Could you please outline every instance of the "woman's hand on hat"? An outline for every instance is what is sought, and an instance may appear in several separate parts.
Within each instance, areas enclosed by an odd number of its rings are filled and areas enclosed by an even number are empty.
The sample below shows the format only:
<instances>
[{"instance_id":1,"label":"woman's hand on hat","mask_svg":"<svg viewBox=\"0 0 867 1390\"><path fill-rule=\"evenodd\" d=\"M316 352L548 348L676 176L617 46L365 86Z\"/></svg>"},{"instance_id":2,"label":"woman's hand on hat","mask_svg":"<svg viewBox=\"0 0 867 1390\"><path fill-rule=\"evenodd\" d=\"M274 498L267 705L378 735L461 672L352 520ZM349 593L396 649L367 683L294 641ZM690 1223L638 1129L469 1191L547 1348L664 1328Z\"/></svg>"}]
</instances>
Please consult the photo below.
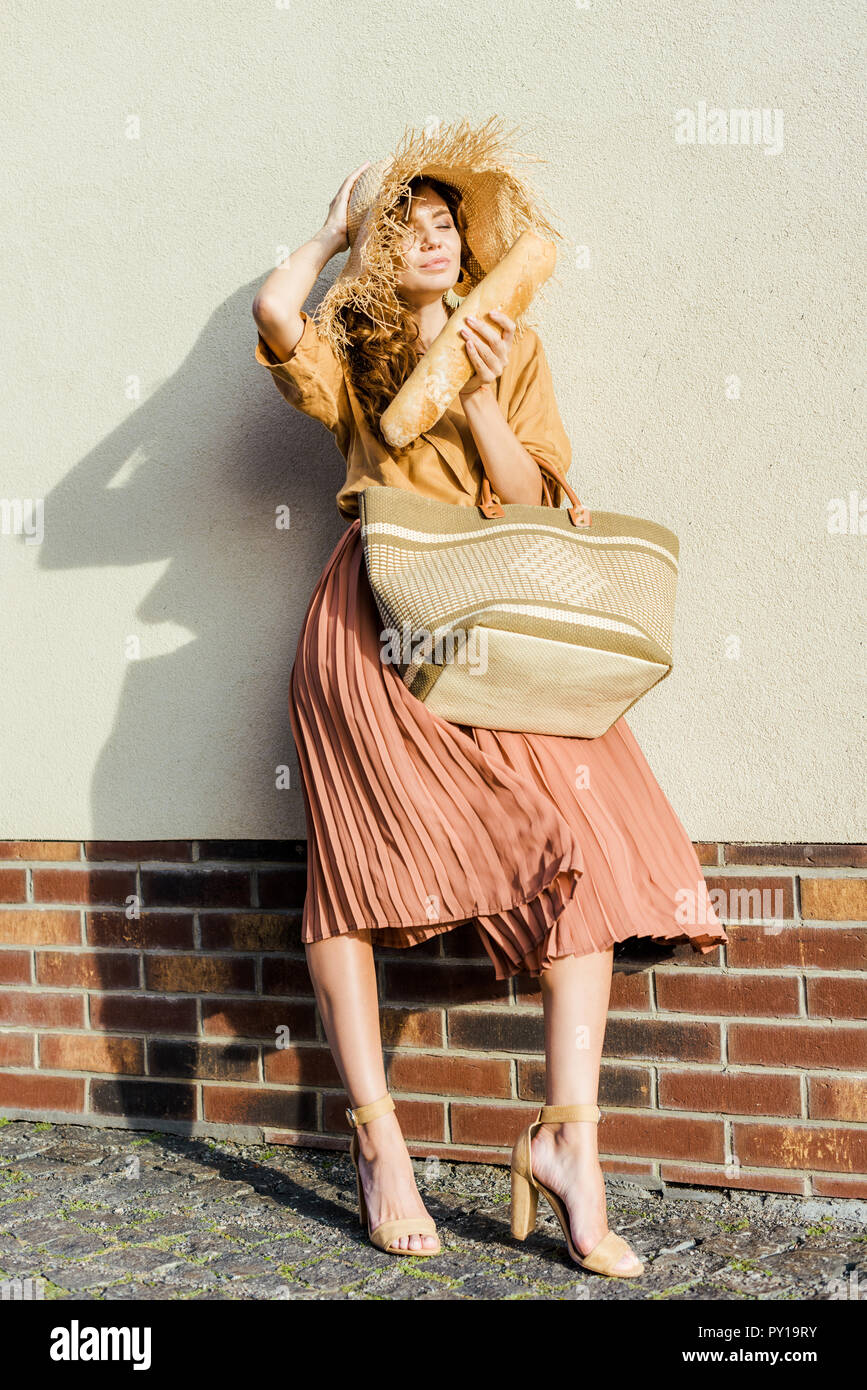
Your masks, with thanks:
<instances>
[{"instance_id":1,"label":"woman's hand on hat","mask_svg":"<svg viewBox=\"0 0 867 1390\"><path fill-rule=\"evenodd\" d=\"M487 318L494 322L488 323L474 316L467 316L459 330L463 340L474 374L458 394L461 398L471 394L484 385L489 385L499 378L505 368L514 337L516 323L499 309L488 311Z\"/></svg>"},{"instance_id":2,"label":"woman's hand on hat","mask_svg":"<svg viewBox=\"0 0 867 1390\"><path fill-rule=\"evenodd\" d=\"M347 225L348 208L352 187L357 179L372 162L367 160L346 177L331 201L322 230L335 242L334 254L347 250L349 245Z\"/></svg>"}]
</instances>

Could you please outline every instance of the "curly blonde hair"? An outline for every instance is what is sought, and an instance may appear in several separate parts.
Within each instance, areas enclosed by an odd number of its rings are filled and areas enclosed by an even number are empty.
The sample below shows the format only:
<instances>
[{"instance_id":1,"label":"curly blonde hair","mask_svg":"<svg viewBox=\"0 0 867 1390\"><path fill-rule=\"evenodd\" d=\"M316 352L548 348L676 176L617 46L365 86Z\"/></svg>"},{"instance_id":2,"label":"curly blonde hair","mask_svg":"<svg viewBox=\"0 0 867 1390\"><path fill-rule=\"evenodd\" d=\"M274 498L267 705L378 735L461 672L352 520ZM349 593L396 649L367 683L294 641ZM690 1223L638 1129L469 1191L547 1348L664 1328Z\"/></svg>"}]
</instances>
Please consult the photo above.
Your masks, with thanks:
<instances>
[{"instance_id":1,"label":"curly blonde hair","mask_svg":"<svg viewBox=\"0 0 867 1390\"><path fill-rule=\"evenodd\" d=\"M409 308L401 302L396 322L388 327L376 323L365 313L348 303L337 312L349 343L346 363L347 371L367 424L371 431L390 451L399 456L410 451L419 441L400 449L386 443L380 428L381 416L422 357L425 350L420 346L418 326ZM420 176L409 181L410 192L394 211L400 222L408 223L412 199L421 185L432 187L443 199L461 236L461 276L466 276L470 254L464 234L466 224L463 214L461 194L449 185L433 178ZM447 311L450 317L454 310L446 301Z\"/></svg>"}]
</instances>

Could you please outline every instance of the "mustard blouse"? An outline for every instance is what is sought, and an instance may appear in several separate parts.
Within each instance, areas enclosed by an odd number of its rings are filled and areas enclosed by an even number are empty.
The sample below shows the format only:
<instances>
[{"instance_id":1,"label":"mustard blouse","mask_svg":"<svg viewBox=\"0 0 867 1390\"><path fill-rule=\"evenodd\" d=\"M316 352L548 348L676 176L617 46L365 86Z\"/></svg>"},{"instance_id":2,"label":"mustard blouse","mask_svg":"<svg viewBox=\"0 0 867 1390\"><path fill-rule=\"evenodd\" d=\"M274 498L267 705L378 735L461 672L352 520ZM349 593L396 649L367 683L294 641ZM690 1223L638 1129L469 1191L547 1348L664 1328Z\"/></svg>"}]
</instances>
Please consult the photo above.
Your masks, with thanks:
<instances>
[{"instance_id":1,"label":"mustard blouse","mask_svg":"<svg viewBox=\"0 0 867 1390\"><path fill-rule=\"evenodd\" d=\"M410 488L434 499L460 505L476 505L481 501L482 463L459 396L430 430L424 432L402 459L397 459L369 428L341 360L329 343L317 332L315 321L302 309L303 333L288 359L281 363L259 333L254 359L269 371L278 390L290 404L328 427L347 463L346 478L335 499L340 513L350 520L358 516L358 493L368 486L379 485ZM517 438L534 458L550 461L564 476L571 465L571 445L557 408L549 366L537 334L528 326L512 345L506 367L493 386L499 404ZM565 498L561 488L549 480L551 496L558 507Z\"/></svg>"}]
</instances>

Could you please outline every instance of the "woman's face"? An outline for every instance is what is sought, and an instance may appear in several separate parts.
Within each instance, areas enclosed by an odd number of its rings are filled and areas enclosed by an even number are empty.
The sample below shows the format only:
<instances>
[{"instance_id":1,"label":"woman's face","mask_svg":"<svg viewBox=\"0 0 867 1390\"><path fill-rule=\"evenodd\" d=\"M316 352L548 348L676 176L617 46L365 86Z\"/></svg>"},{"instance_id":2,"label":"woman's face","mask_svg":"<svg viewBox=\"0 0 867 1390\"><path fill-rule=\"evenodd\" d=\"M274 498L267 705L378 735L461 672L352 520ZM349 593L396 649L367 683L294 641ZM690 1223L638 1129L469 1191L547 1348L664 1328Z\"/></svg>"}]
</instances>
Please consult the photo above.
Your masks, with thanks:
<instances>
[{"instance_id":1,"label":"woman's face","mask_svg":"<svg viewBox=\"0 0 867 1390\"><path fill-rule=\"evenodd\" d=\"M397 271L397 287L406 302L424 301L436 298L455 285L460 276L461 238L448 206L431 186L421 183L412 195L406 233L401 250L406 264Z\"/></svg>"}]
</instances>

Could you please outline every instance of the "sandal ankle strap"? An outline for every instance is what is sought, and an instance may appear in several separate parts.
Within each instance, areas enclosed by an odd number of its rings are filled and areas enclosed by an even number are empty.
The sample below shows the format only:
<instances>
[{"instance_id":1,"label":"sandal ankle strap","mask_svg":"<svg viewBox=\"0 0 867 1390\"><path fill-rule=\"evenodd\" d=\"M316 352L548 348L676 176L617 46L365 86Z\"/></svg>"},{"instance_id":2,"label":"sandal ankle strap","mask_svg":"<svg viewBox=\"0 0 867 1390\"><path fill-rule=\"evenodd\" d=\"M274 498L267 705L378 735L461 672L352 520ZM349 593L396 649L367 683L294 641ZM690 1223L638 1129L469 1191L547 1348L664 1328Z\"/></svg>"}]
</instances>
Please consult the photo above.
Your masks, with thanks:
<instances>
[{"instance_id":1,"label":"sandal ankle strap","mask_svg":"<svg viewBox=\"0 0 867 1390\"><path fill-rule=\"evenodd\" d=\"M382 1098L361 1106L347 1107L345 1112L350 1125L355 1128L395 1109L395 1104L390 1094L386 1093Z\"/></svg>"},{"instance_id":2,"label":"sandal ankle strap","mask_svg":"<svg viewBox=\"0 0 867 1390\"><path fill-rule=\"evenodd\" d=\"M602 1116L602 1112L598 1105L582 1105L544 1105L539 1110L536 1123L563 1123L575 1121L587 1121L598 1123Z\"/></svg>"}]
</instances>

